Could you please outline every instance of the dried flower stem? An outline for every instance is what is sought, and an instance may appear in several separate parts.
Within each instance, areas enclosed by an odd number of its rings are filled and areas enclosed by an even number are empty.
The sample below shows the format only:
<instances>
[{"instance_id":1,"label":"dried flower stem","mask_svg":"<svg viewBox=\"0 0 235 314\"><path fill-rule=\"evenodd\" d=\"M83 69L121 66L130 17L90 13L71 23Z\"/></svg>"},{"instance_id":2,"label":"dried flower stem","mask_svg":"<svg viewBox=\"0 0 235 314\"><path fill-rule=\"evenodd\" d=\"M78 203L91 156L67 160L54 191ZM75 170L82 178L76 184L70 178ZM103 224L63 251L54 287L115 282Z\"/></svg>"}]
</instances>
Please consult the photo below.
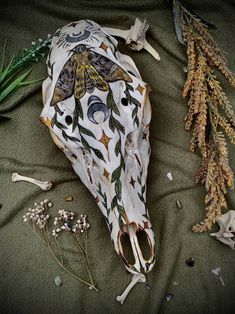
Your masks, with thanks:
<instances>
[{"instance_id":1,"label":"dried flower stem","mask_svg":"<svg viewBox=\"0 0 235 314\"><path fill-rule=\"evenodd\" d=\"M88 286L89 286L90 289L93 289L98 292L98 289L95 287L93 282L91 283L88 282L79 277L72 272L63 265L57 257L52 248L50 244L49 238L48 235L47 229L43 229L47 245L52 255L55 260L63 270L70 274L71 276Z\"/></svg>"},{"instance_id":2,"label":"dried flower stem","mask_svg":"<svg viewBox=\"0 0 235 314\"><path fill-rule=\"evenodd\" d=\"M85 260L85 263L87 271L91 284L94 285L94 281L90 270L90 265L88 256L87 251L85 248L87 248L87 233L85 234L86 240L85 238L85 243L84 248L81 244L79 240L77 235L75 235L75 239L78 245L78 246L82 252L84 256Z\"/></svg>"},{"instance_id":3,"label":"dried flower stem","mask_svg":"<svg viewBox=\"0 0 235 314\"><path fill-rule=\"evenodd\" d=\"M207 192L205 199L207 213L205 220L193 227L193 232L201 232L210 230L218 217L222 215L222 209L227 207L227 203L225 197L228 188L232 188L234 178L233 173L229 165L227 144L225 138L225 134L229 137L232 143L235 144L235 115L231 105L223 90L219 81L213 70L218 69L225 77L232 86L235 87L235 77L231 71L227 68L227 60L220 51L216 43L209 32L208 27L204 20L194 14L190 13L178 0L174 0L174 16L177 36L180 42L187 47L188 67L187 78L183 90L182 95L189 98L188 105L189 109L185 119L185 130L193 130L190 149L193 153L198 148L202 158L202 162L200 167L196 174L195 179L196 183L200 183L204 184Z\"/></svg>"}]
</instances>

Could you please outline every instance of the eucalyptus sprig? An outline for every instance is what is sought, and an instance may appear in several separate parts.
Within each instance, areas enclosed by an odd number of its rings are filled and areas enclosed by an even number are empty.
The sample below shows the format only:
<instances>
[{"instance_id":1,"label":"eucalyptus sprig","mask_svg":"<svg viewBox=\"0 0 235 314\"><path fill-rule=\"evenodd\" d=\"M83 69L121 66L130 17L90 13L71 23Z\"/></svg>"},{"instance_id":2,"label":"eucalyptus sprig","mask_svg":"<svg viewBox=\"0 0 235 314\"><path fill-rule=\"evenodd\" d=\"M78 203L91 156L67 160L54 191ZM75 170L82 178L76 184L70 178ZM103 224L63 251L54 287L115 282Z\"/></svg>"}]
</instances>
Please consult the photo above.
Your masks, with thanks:
<instances>
[{"instance_id":1,"label":"eucalyptus sprig","mask_svg":"<svg viewBox=\"0 0 235 314\"><path fill-rule=\"evenodd\" d=\"M4 100L7 96L17 90L19 87L26 86L33 84L42 80L42 79L33 80L27 81L24 79L29 75L33 68L31 64L37 62L45 56L45 50L49 48L51 41L51 36L49 33L47 37L44 41L41 37L37 42L32 42L32 47L21 50L18 54L13 56L8 64L4 67L5 60L5 56L7 40L4 42L2 55L0 63L0 102ZM26 68L28 69L22 74L20 72Z\"/></svg>"}]
</instances>

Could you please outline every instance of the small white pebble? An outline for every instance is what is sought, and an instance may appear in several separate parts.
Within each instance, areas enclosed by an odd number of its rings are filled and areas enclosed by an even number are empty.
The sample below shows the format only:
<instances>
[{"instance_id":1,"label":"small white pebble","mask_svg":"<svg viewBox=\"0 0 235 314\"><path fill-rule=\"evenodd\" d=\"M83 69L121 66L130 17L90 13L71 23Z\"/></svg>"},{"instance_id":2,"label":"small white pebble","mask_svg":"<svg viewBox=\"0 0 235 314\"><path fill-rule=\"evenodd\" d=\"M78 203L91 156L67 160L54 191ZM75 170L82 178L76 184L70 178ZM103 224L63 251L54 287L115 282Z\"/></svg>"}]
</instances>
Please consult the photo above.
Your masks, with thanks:
<instances>
[{"instance_id":1,"label":"small white pebble","mask_svg":"<svg viewBox=\"0 0 235 314\"><path fill-rule=\"evenodd\" d=\"M222 270L220 269L222 268L218 267L214 269L212 269L212 273L216 275L217 276L218 276L220 271Z\"/></svg>"},{"instance_id":2,"label":"small white pebble","mask_svg":"<svg viewBox=\"0 0 235 314\"><path fill-rule=\"evenodd\" d=\"M62 283L61 277L59 276L57 276L54 281L56 285L56 286L60 286Z\"/></svg>"},{"instance_id":3,"label":"small white pebble","mask_svg":"<svg viewBox=\"0 0 235 314\"><path fill-rule=\"evenodd\" d=\"M168 171L167 176L170 181L173 181L172 173L170 172L169 173Z\"/></svg>"}]
</instances>

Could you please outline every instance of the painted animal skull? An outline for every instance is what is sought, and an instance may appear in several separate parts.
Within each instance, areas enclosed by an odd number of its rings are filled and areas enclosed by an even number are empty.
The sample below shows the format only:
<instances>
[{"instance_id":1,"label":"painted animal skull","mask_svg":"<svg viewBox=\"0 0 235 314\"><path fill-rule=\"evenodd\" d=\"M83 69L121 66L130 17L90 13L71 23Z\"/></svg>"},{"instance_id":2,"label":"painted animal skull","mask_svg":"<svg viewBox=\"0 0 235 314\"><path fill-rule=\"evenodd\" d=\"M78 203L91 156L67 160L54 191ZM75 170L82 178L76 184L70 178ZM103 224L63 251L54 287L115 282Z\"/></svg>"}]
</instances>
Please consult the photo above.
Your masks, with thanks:
<instances>
[{"instance_id":1,"label":"painted animal skull","mask_svg":"<svg viewBox=\"0 0 235 314\"><path fill-rule=\"evenodd\" d=\"M219 231L215 233L211 233L210 235L225 244L229 246L230 248L235 249L235 212L234 210L230 210L217 219L217 222L219 226Z\"/></svg>"},{"instance_id":2,"label":"painted animal skull","mask_svg":"<svg viewBox=\"0 0 235 314\"><path fill-rule=\"evenodd\" d=\"M137 69L131 58L120 53L117 49L117 41L94 22L89 20L83 20L67 25L55 33L47 60L48 72L48 77L43 83L43 100L44 106L40 118L42 122L48 126L54 142L61 148L70 160L75 171L94 197L104 216L109 229L115 250L121 256L128 271L132 273L144 273L151 270L155 261L155 240L146 205L146 179L150 153L149 136L149 125L151 117L151 108L148 96L149 86L143 82ZM129 256L128 245L133 256Z\"/></svg>"}]
</instances>

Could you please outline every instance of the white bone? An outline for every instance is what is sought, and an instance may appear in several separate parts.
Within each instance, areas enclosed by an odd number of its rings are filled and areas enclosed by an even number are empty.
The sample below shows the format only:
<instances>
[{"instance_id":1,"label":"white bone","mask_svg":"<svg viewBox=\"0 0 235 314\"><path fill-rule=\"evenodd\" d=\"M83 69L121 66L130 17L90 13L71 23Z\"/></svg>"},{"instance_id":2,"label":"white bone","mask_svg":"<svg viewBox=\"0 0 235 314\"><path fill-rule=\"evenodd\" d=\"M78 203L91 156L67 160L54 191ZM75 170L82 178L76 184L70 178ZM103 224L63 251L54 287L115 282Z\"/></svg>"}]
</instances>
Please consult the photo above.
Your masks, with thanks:
<instances>
[{"instance_id":1,"label":"white bone","mask_svg":"<svg viewBox=\"0 0 235 314\"><path fill-rule=\"evenodd\" d=\"M144 274L141 274L137 273L135 274L134 274L131 281L124 291L121 295L116 297L116 300L122 304L124 303L126 298L133 287L139 282L145 283L146 282L146 278Z\"/></svg>"},{"instance_id":2,"label":"white bone","mask_svg":"<svg viewBox=\"0 0 235 314\"><path fill-rule=\"evenodd\" d=\"M155 59L159 61L160 57L157 51L147 42L146 37L146 33L149 27L149 26L146 21L146 19L142 22L141 23L140 19L136 18L135 23L129 30L123 30L111 28L104 28L105 31L111 35L125 39L126 43L130 49L139 51L143 49L144 49L150 53Z\"/></svg>"},{"instance_id":3,"label":"white bone","mask_svg":"<svg viewBox=\"0 0 235 314\"><path fill-rule=\"evenodd\" d=\"M230 210L217 219L217 222L219 226L219 231L215 233L211 233L210 235L223 243L227 245L232 249L234 250L235 248L234 234L235 232L235 212L234 210Z\"/></svg>"},{"instance_id":4,"label":"white bone","mask_svg":"<svg viewBox=\"0 0 235 314\"><path fill-rule=\"evenodd\" d=\"M52 182L50 181L40 181L36 179L20 175L17 173L13 173L12 176L12 180L13 182L17 182L24 181L32 183L40 187L42 190L46 191L51 189L52 187Z\"/></svg>"}]
</instances>

